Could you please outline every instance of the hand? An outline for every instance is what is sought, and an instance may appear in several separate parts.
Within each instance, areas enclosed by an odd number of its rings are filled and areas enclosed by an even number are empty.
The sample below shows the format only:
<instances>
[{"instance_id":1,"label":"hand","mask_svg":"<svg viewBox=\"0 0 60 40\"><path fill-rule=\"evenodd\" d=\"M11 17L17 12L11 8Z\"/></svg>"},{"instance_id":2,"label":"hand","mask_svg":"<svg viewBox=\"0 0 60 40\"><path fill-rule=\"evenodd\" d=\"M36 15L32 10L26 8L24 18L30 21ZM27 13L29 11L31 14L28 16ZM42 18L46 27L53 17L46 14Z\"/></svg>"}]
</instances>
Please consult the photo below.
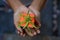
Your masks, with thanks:
<instances>
[{"instance_id":1,"label":"hand","mask_svg":"<svg viewBox=\"0 0 60 40\"><path fill-rule=\"evenodd\" d=\"M19 33L21 36L25 36L26 34L26 32L29 36L33 36L36 35L36 31L35 30L37 29L31 29L32 33L27 30L28 29L23 30L23 28L18 28L18 24L19 18L20 13L24 11L24 12L28 12L29 9L24 6L22 6L15 12L14 17L14 23L18 31L18 35ZM41 33L39 32L41 31L37 30L38 33Z\"/></svg>"},{"instance_id":2,"label":"hand","mask_svg":"<svg viewBox=\"0 0 60 40\"><path fill-rule=\"evenodd\" d=\"M41 26L41 24L40 24L40 12L36 10L30 6L29 8L31 10L31 12L33 12L36 15L36 23L38 23L39 26ZM33 29L34 30L35 34L39 34L40 33L40 30L38 29L37 30L36 29ZM36 31L35 30L36 30Z\"/></svg>"},{"instance_id":3,"label":"hand","mask_svg":"<svg viewBox=\"0 0 60 40\"><path fill-rule=\"evenodd\" d=\"M38 9L37 11L34 7L30 6L29 5L29 9L34 13L36 14L34 15L36 15L38 20L40 21L40 13Z\"/></svg>"},{"instance_id":4,"label":"hand","mask_svg":"<svg viewBox=\"0 0 60 40\"><path fill-rule=\"evenodd\" d=\"M24 36L27 34L23 33L23 29L22 28L18 28L18 26L19 16L23 10L24 11L27 12L28 10L29 9L24 6L20 6L20 8L18 8L14 14L14 23L19 35Z\"/></svg>"}]
</instances>

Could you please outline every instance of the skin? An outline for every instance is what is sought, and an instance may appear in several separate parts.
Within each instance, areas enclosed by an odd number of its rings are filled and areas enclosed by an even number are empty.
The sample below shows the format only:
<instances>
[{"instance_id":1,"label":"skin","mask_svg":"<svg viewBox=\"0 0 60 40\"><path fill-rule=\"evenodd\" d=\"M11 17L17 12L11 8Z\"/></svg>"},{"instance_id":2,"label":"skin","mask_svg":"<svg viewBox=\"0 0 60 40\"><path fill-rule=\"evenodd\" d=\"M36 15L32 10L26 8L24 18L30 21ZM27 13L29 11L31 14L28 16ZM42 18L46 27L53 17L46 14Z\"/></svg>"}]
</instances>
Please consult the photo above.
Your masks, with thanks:
<instances>
[{"instance_id":1,"label":"skin","mask_svg":"<svg viewBox=\"0 0 60 40\"><path fill-rule=\"evenodd\" d=\"M33 1L29 7L28 8L18 0L7 0L8 3L14 11L15 12L16 12L16 10L20 7L21 7L20 11L17 13L14 13L14 23L18 31L18 34L22 36L25 36L26 34L26 32L29 36L33 36L36 35L40 33L40 30L38 29L32 29L31 28L32 32L31 34L26 28L24 33L23 34L23 29L22 28L18 28L18 24L17 23L19 19L18 16L22 11L28 12L29 8L31 11L32 13L32 11L38 15L40 16L37 17L41 16L39 14L41 14L36 12L36 11L40 11L44 4L45 4L46 0L40 0L36 1L38 0L33 0ZM37 21L41 27L40 22L38 22L39 18ZM34 10L32 10L33 7ZM33 11L36 10L35 12ZM31 9L31 7L32 7L32 8Z\"/></svg>"},{"instance_id":2,"label":"skin","mask_svg":"<svg viewBox=\"0 0 60 40\"><path fill-rule=\"evenodd\" d=\"M46 2L46 0L40 0L36 1L38 0L33 0L33 1L29 7L31 7L36 10L39 11L43 8Z\"/></svg>"}]
</instances>

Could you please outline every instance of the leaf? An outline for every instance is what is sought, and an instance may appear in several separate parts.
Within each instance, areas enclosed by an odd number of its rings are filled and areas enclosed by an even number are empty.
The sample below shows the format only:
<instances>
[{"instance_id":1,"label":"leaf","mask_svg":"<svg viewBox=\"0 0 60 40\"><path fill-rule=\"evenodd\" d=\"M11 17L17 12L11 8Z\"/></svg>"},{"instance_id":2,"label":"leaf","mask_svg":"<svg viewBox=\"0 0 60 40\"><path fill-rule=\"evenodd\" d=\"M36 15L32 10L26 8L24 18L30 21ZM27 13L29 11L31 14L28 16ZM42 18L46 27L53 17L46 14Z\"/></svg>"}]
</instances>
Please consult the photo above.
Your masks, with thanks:
<instances>
[{"instance_id":1,"label":"leaf","mask_svg":"<svg viewBox=\"0 0 60 40\"><path fill-rule=\"evenodd\" d=\"M18 24L18 28L21 28L20 24L19 26Z\"/></svg>"},{"instance_id":2,"label":"leaf","mask_svg":"<svg viewBox=\"0 0 60 40\"><path fill-rule=\"evenodd\" d=\"M31 33L31 30L28 26L27 28L29 32L30 31Z\"/></svg>"},{"instance_id":3,"label":"leaf","mask_svg":"<svg viewBox=\"0 0 60 40\"><path fill-rule=\"evenodd\" d=\"M23 28L24 30L27 26L28 28L28 23L30 22L27 22L25 26Z\"/></svg>"},{"instance_id":4,"label":"leaf","mask_svg":"<svg viewBox=\"0 0 60 40\"><path fill-rule=\"evenodd\" d=\"M34 28L38 28L33 24L35 23L30 22Z\"/></svg>"},{"instance_id":5,"label":"leaf","mask_svg":"<svg viewBox=\"0 0 60 40\"><path fill-rule=\"evenodd\" d=\"M21 22L20 21L20 25L25 23L25 21Z\"/></svg>"}]
</instances>

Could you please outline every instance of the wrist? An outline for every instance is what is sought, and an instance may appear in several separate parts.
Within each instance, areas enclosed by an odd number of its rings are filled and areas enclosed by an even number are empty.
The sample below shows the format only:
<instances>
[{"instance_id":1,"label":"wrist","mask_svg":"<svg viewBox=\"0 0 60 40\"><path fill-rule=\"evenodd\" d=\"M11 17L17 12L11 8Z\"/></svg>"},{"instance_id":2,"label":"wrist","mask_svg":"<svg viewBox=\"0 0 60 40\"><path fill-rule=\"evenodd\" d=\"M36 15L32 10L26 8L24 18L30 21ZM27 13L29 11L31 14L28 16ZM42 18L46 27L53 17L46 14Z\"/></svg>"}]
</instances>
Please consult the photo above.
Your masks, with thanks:
<instances>
[{"instance_id":1,"label":"wrist","mask_svg":"<svg viewBox=\"0 0 60 40\"><path fill-rule=\"evenodd\" d=\"M6 0L7 2L11 7L14 11L18 9L21 5L22 6L24 5L18 0Z\"/></svg>"},{"instance_id":2,"label":"wrist","mask_svg":"<svg viewBox=\"0 0 60 40\"><path fill-rule=\"evenodd\" d=\"M29 6L29 9L37 11L40 11L38 9L32 6Z\"/></svg>"},{"instance_id":3,"label":"wrist","mask_svg":"<svg viewBox=\"0 0 60 40\"><path fill-rule=\"evenodd\" d=\"M18 11L16 10L23 8L21 7L26 7L24 5L20 5L15 7L14 8L14 12Z\"/></svg>"},{"instance_id":4,"label":"wrist","mask_svg":"<svg viewBox=\"0 0 60 40\"><path fill-rule=\"evenodd\" d=\"M35 6L31 5L31 6L28 7L34 9L36 9L34 10L40 11L40 8L39 8Z\"/></svg>"},{"instance_id":5,"label":"wrist","mask_svg":"<svg viewBox=\"0 0 60 40\"><path fill-rule=\"evenodd\" d=\"M23 11L28 11L28 10L24 5L19 7L14 11L14 13L15 15L22 12Z\"/></svg>"}]
</instances>

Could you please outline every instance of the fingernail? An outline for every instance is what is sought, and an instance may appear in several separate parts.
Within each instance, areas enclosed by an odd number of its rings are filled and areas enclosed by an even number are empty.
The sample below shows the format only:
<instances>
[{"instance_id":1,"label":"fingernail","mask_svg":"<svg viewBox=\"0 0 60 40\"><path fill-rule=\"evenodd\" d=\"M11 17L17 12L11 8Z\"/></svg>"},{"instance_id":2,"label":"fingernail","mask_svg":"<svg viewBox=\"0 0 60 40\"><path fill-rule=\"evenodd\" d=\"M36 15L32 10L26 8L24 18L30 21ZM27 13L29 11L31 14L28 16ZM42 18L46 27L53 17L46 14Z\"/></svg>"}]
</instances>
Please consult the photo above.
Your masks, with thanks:
<instances>
[{"instance_id":1,"label":"fingernail","mask_svg":"<svg viewBox=\"0 0 60 40\"><path fill-rule=\"evenodd\" d=\"M24 33L19 34L22 36L23 34Z\"/></svg>"},{"instance_id":2,"label":"fingernail","mask_svg":"<svg viewBox=\"0 0 60 40\"><path fill-rule=\"evenodd\" d=\"M19 32L18 33L19 35Z\"/></svg>"},{"instance_id":3,"label":"fingernail","mask_svg":"<svg viewBox=\"0 0 60 40\"><path fill-rule=\"evenodd\" d=\"M40 32L38 29L37 31L38 35Z\"/></svg>"},{"instance_id":4,"label":"fingernail","mask_svg":"<svg viewBox=\"0 0 60 40\"><path fill-rule=\"evenodd\" d=\"M36 32L34 32L34 35L36 35Z\"/></svg>"},{"instance_id":5,"label":"fingernail","mask_svg":"<svg viewBox=\"0 0 60 40\"><path fill-rule=\"evenodd\" d=\"M25 34L22 36L25 37Z\"/></svg>"}]
</instances>

